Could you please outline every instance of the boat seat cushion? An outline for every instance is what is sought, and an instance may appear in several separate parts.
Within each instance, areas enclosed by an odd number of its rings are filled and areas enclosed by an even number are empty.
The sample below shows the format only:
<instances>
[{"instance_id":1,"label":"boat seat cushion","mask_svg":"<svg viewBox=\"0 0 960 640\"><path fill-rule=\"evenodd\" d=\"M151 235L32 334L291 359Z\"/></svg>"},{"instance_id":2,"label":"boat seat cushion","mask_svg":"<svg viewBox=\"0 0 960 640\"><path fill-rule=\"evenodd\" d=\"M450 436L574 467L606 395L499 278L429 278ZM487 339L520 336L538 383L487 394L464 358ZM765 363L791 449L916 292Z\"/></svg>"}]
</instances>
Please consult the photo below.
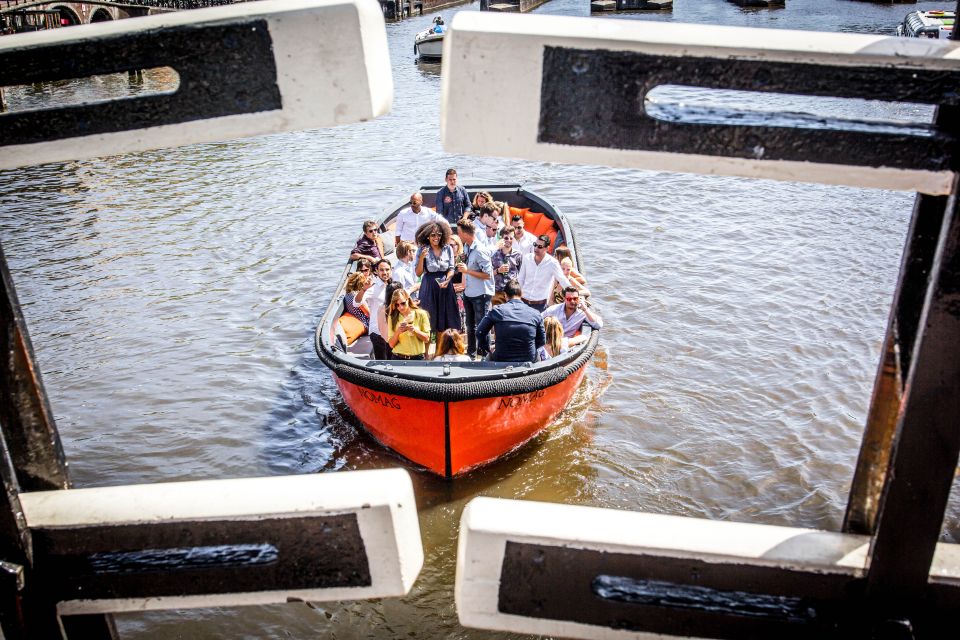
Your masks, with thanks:
<instances>
[{"instance_id":1,"label":"boat seat cushion","mask_svg":"<svg viewBox=\"0 0 960 640\"><path fill-rule=\"evenodd\" d=\"M366 333L366 329L361 321L349 313L344 313L338 320L339 324L345 335L347 342L347 346L353 345L359 337Z\"/></svg>"}]
</instances>

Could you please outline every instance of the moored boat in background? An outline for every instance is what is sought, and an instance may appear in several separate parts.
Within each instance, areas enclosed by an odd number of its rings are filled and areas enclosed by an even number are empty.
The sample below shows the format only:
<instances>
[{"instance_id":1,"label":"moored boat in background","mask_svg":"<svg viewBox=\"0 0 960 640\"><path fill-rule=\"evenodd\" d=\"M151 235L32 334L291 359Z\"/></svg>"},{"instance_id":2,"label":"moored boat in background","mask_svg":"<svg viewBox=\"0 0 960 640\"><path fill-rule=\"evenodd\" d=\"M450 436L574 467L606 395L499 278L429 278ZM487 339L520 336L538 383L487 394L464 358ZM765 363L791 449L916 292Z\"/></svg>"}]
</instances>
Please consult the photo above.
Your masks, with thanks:
<instances>
[{"instance_id":1,"label":"moored boat in background","mask_svg":"<svg viewBox=\"0 0 960 640\"><path fill-rule=\"evenodd\" d=\"M315 348L322 362L331 369L345 402L366 429L379 442L434 473L450 478L498 459L526 443L551 423L567 404L583 378L586 365L596 349L600 334L585 324L583 330L589 338L558 357L535 363L371 360L370 340L351 329L350 317L343 319L344 286L355 265L348 264L329 306L315 332ZM571 250L577 270L583 270L570 227L559 210L535 194L515 184L464 184L469 192L486 191L524 217L527 230L551 237L550 251L563 244ZM380 221L388 254L392 257L393 230L398 213L408 205L406 198ZM422 187L424 206L432 207L439 186Z\"/></svg>"},{"instance_id":2,"label":"moored boat in background","mask_svg":"<svg viewBox=\"0 0 960 640\"><path fill-rule=\"evenodd\" d=\"M905 37L916 37L936 39L949 39L954 29L955 11L935 10L915 11L907 14L901 24L897 26L897 35Z\"/></svg>"}]
</instances>

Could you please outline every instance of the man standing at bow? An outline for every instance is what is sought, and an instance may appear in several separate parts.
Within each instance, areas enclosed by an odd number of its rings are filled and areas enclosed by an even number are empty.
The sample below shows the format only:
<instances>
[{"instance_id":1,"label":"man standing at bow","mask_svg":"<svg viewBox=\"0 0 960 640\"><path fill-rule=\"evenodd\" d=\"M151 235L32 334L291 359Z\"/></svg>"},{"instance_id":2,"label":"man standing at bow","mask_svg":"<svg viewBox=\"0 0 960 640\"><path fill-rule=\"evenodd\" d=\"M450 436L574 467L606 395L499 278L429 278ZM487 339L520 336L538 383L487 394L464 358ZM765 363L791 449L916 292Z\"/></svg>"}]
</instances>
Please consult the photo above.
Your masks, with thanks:
<instances>
[{"instance_id":1,"label":"man standing at bow","mask_svg":"<svg viewBox=\"0 0 960 640\"><path fill-rule=\"evenodd\" d=\"M437 194L435 207L437 214L441 216L455 229L458 222L467 213L472 211L470 201L466 189L457 184L457 173L455 169L451 168L446 171L446 186L441 188Z\"/></svg>"}]
</instances>

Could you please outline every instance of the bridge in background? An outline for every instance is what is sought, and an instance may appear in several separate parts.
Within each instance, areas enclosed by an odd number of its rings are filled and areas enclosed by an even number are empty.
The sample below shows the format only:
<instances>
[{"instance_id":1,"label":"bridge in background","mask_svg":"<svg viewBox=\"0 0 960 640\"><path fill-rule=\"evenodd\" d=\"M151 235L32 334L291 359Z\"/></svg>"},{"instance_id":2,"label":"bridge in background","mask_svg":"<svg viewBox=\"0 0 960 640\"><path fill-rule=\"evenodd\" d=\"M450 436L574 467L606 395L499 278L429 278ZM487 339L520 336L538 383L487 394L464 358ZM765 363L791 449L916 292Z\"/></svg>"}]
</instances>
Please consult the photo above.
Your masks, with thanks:
<instances>
[{"instance_id":1,"label":"bridge in background","mask_svg":"<svg viewBox=\"0 0 960 640\"><path fill-rule=\"evenodd\" d=\"M98 22L150 15L171 11L186 10L234 4L252 0L121 0L117 1L95 0L85 2L38 0L0 0L0 35ZM410 16L466 3L472 0L378 0L386 20L399 20Z\"/></svg>"},{"instance_id":2,"label":"bridge in background","mask_svg":"<svg viewBox=\"0 0 960 640\"><path fill-rule=\"evenodd\" d=\"M115 20L149 15L166 12L226 5L250 0L123 0L116 2L96 0L86 2L35 0L0 0L0 33L4 34Z\"/></svg>"}]
</instances>

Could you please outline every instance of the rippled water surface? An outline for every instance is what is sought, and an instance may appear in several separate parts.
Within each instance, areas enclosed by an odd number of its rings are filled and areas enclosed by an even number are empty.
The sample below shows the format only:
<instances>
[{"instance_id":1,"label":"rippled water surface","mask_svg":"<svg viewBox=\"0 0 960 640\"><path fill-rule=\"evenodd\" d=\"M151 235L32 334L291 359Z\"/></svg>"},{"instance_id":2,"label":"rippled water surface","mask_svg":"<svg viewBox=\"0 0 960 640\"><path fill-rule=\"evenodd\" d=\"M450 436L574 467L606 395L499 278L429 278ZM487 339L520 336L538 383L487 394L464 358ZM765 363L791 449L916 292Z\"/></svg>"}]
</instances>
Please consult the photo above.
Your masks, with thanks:
<instances>
[{"instance_id":1,"label":"rippled water surface","mask_svg":"<svg viewBox=\"0 0 960 640\"><path fill-rule=\"evenodd\" d=\"M488 495L741 521L838 529L842 519L913 199L905 193L446 155L439 145L439 66L414 62L411 39L433 19L425 16L388 26L396 94L392 114L366 124L0 172L0 237L11 266L77 487L372 468L406 464L359 432L312 347L312 332L363 222L454 165L463 176L520 181L558 205L573 221L595 299L608 324L588 378L555 426L511 459L451 484L412 470L427 559L410 596L391 600L119 615L123 638L503 637L459 627L452 602L458 515L469 498ZM674 12L594 18L681 21L812 30L890 33L908 10L941 7L938 3L884 6L846 0L788 0L785 10L744 10L722 0L676 0ZM92 86L71 84L14 90L10 102L37 107L67 92L100 96L131 91L124 76ZM930 110L869 106L849 117L922 121ZM588 16L588 0L551 0L536 13ZM944 538L956 540L958 507L952 505ZM161 74L146 77L147 88L167 82ZM520 86L510 100L526 99Z\"/></svg>"}]
</instances>

